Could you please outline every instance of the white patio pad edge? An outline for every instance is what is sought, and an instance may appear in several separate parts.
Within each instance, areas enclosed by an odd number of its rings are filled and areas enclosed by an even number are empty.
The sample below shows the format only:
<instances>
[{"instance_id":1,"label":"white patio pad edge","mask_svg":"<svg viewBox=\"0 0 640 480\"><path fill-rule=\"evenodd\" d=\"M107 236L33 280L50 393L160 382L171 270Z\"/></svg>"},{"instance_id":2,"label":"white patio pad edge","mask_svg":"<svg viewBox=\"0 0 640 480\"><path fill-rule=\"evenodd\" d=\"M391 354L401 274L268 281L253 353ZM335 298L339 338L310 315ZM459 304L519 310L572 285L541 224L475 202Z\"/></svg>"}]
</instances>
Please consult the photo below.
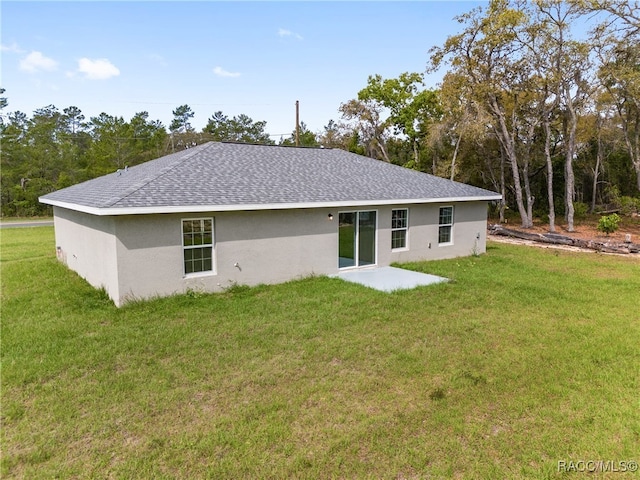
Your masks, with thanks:
<instances>
[{"instance_id":1,"label":"white patio pad edge","mask_svg":"<svg viewBox=\"0 0 640 480\"><path fill-rule=\"evenodd\" d=\"M346 270L330 276L350 282L360 284L378 290L388 292L392 292L396 290L411 289L420 286L425 286L449 281L448 279L433 275L392 267L374 267L370 268Z\"/></svg>"}]
</instances>

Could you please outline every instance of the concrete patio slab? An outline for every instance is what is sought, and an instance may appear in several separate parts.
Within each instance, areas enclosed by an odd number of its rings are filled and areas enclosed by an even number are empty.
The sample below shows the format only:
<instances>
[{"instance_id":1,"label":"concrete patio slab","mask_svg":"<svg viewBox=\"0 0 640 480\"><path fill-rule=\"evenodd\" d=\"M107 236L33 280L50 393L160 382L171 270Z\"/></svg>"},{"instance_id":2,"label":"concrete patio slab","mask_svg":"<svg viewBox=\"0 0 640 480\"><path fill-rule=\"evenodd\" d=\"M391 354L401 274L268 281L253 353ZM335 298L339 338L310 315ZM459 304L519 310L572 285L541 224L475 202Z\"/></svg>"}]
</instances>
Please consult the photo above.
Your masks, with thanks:
<instances>
[{"instance_id":1,"label":"concrete patio slab","mask_svg":"<svg viewBox=\"0 0 640 480\"><path fill-rule=\"evenodd\" d=\"M411 289L420 286L424 286L448 281L448 279L428 274L392 267L380 267L378 268L370 268L349 270L340 272L332 276L349 282L356 283L378 290L388 292L404 289Z\"/></svg>"}]
</instances>

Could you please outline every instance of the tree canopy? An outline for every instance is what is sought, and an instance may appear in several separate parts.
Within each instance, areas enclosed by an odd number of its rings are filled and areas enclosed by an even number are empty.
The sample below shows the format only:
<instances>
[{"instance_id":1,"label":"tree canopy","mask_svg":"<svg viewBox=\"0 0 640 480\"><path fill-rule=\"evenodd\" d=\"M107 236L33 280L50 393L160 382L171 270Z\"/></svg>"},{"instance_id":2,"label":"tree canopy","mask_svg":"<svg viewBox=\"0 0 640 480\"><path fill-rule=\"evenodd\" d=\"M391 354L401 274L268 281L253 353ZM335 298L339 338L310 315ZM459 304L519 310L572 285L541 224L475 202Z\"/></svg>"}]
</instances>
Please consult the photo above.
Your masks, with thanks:
<instances>
[{"instance_id":1,"label":"tree canopy","mask_svg":"<svg viewBox=\"0 0 640 480\"><path fill-rule=\"evenodd\" d=\"M266 126L266 121L259 121L255 122L249 116L242 114L230 118L219 111L211 116L203 130L203 133L209 135L211 140L218 141L225 141L251 143L272 144L273 142L265 130Z\"/></svg>"}]
</instances>

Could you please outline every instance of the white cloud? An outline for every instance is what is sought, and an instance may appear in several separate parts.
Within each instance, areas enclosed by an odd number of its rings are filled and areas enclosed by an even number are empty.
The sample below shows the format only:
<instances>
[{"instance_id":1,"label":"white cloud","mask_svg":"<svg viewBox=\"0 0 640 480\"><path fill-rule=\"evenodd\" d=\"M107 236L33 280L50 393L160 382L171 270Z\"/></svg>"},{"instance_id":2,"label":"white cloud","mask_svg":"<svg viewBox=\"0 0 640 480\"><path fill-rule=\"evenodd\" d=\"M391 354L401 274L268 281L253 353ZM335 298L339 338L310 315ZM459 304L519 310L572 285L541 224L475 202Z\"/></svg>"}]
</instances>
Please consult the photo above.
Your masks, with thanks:
<instances>
[{"instance_id":1,"label":"white cloud","mask_svg":"<svg viewBox=\"0 0 640 480\"><path fill-rule=\"evenodd\" d=\"M97 59L81 58L78 62L78 72L84 74L86 79L95 80L101 80L108 79L112 77L120 75L120 70L107 59Z\"/></svg>"},{"instance_id":2,"label":"white cloud","mask_svg":"<svg viewBox=\"0 0 640 480\"><path fill-rule=\"evenodd\" d=\"M56 69L58 64L56 61L43 55L40 51L33 51L20 61L20 69L27 72L31 73L35 73L39 71L52 71Z\"/></svg>"},{"instance_id":3,"label":"white cloud","mask_svg":"<svg viewBox=\"0 0 640 480\"><path fill-rule=\"evenodd\" d=\"M8 45L4 44L0 44L0 51L4 52L15 53L24 53L25 51L20 48L17 44L17 43L13 42L12 44Z\"/></svg>"},{"instance_id":4,"label":"white cloud","mask_svg":"<svg viewBox=\"0 0 640 480\"><path fill-rule=\"evenodd\" d=\"M286 29L280 28L278 31L278 36L283 37L293 37L299 40L303 40L303 37L299 34Z\"/></svg>"},{"instance_id":5,"label":"white cloud","mask_svg":"<svg viewBox=\"0 0 640 480\"><path fill-rule=\"evenodd\" d=\"M219 66L216 66L213 70L214 74L221 77L238 77L242 74L238 72L230 72L226 70Z\"/></svg>"}]
</instances>

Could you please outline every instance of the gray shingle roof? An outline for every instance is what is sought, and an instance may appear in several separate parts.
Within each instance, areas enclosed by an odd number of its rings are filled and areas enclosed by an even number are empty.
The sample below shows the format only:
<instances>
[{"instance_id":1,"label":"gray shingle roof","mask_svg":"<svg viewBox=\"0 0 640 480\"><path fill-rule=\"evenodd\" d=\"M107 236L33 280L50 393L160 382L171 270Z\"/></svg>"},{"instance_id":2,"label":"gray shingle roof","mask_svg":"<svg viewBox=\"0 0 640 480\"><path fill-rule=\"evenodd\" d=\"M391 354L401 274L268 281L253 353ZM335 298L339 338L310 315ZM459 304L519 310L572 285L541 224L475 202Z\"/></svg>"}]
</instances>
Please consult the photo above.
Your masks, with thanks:
<instances>
[{"instance_id":1,"label":"gray shingle roof","mask_svg":"<svg viewBox=\"0 0 640 480\"><path fill-rule=\"evenodd\" d=\"M400 203L407 201L494 199L501 198L496 193L390 164L337 149L316 149L211 142L60 190L41 197L41 202L84 210L99 210L108 209L111 214L139 209L158 211L209 207L231 209L260 206L271 207L329 205L333 204Z\"/></svg>"}]
</instances>

